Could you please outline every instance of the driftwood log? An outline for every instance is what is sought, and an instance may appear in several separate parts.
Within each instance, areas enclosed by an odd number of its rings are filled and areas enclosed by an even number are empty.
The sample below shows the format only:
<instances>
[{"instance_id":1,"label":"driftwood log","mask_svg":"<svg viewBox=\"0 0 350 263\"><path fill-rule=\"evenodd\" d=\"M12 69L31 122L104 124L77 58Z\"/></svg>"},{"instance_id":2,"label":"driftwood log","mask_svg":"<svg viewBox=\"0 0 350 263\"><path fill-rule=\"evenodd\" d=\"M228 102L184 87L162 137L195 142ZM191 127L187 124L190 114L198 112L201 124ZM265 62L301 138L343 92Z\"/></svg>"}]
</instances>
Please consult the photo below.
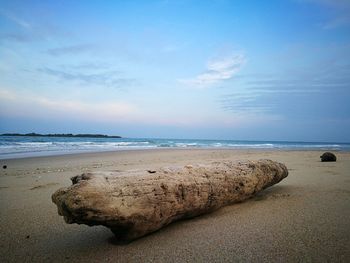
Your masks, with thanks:
<instances>
[{"instance_id":1,"label":"driftwood log","mask_svg":"<svg viewBox=\"0 0 350 263\"><path fill-rule=\"evenodd\" d=\"M210 212L228 204L239 202L251 197L256 193L279 182L289 174L286 165L269 160L260 160L258 161L230 162L216 162L206 165L190 165L180 168L164 168L152 171L104 172L87 173L71 178L73 185L67 188L61 188L52 195L52 201L58 206L58 213L64 217L67 223L86 224L90 226L97 225L102 225L110 228L117 238L121 241L129 241L155 231L177 220L196 216Z\"/></svg>"}]
</instances>

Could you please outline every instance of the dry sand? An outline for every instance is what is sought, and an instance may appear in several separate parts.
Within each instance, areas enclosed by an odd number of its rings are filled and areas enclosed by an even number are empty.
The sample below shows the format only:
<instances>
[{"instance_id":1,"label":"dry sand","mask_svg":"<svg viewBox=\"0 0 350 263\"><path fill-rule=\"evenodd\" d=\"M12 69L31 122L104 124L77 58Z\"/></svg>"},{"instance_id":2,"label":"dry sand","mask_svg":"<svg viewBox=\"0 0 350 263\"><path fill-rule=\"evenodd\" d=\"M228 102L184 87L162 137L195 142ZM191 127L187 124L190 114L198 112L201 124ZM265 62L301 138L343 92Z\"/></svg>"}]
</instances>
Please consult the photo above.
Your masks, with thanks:
<instances>
[{"instance_id":1,"label":"dry sand","mask_svg":"<svg viewBox=\"0 0 350 263\"><path fill-rule=\"evenodd\" d=\"M336 153L339 160L335 163L320 163L321 151L204 150L177 150L156 150L128 151L5 160L0 160L0 199L1 204L0 227L1 238L0 253L1 262L238 262L350 262L350 152ZM71 185L70 177L87 171L108 170L152 169L157 167L195 163L203 163L216 160L260 159L267 158L285 163L289 169L290 174L288 178L246 202L225 207L213 213L188 220L175 223L157 232L126 245L117 245L111 231L103 227L90 227L83 225L68 225L57 213L56 207L51 201L51 194L60 187ZM9 168L1 169L5 163Z\"/></svg>"}]
</instances>

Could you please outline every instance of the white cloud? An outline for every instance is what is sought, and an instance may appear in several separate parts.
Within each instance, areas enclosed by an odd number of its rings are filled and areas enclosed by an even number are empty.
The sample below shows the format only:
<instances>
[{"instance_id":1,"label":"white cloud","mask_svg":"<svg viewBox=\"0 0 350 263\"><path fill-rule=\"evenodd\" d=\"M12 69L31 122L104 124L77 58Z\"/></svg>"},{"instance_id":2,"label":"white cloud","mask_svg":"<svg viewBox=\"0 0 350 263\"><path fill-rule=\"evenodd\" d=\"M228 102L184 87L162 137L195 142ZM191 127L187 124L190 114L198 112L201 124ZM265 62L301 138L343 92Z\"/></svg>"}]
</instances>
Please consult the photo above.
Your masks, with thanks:
<instances>
[{"instance_id":1,"label":"white cloud","mask_svg":"<svg viewBox=\"0 0 350 263\"><path fill-rule=\"evenodd\" d=\"M242 67L246 62L245 54L240 53L239 54L229 55L229 56L213 59L208 62L206 67L206 71L200 74L193 78L189 79L184 79L178 81L196 87L201 88L205 88L210 86L232 78L239 72Z\"/></svg>"}]
</instances>

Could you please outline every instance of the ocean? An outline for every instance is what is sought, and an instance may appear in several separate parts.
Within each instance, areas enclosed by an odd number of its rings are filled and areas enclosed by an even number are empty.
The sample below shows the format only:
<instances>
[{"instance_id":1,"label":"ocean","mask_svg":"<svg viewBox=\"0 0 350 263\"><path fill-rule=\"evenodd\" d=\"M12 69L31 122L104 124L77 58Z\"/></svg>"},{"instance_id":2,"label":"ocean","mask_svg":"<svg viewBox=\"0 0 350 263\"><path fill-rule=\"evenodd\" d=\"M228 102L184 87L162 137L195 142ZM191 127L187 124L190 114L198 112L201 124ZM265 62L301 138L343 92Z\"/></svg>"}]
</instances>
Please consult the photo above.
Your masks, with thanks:
<instances>
[{"instance_id":1,"label":"ocean","mask_svg":"<svg viewBox=\"0 0 350 263\"><path fill-rule=\"evenodd\" d=\"M161 139L139 138L85 138L51 137L44 137L0 136L0 159L56 155L71 153L98 152L105 151L112 151L136 149L178 148L207 148L240 149L272 149L295 150L329 150L350 151L350 143L301 142L281 141L254 141L232 140L211 140L189 139Z\"/></svg>"},{"instance_id":2,"label":"ocean","mask_svg":"<svg viewBox=\"0 0 350 263\"><path fill-rule=\"evenodd\" d=\"M0 159L40 156L57 155L61 154L74 153L113 151L137 149L177 148L206 148L239 149L273 149L296 150L331 150L350 151L350 143L309 142L270 141L253 141L231 140L209 140L187 139L160 139L138 138L79 138L57 137L0 136Z\"/></svg>"}]
</instances>

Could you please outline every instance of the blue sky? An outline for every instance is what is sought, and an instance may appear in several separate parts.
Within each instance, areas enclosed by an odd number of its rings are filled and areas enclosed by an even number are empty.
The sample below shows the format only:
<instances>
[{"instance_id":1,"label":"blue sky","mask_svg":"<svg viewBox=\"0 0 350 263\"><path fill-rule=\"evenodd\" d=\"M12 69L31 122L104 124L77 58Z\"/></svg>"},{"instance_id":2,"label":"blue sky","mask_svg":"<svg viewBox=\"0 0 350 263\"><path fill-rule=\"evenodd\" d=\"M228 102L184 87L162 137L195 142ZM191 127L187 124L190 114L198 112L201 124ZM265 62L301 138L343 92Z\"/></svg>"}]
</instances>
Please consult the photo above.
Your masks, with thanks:
<instances>
[{"instance_id":1,"label":"blue sky","mask_svg":"<svg viewBox=\"0 0 350 263\"><path fill-rule=\"evenodd\" d=\"M264 140L335 141L350 141L350 2L346 0L232 1L225 0L201 1L184 0L128 1L0 1L0 132L57 132L118 134L127 137L190 138Z\"/></svg>"}]
</instances>

